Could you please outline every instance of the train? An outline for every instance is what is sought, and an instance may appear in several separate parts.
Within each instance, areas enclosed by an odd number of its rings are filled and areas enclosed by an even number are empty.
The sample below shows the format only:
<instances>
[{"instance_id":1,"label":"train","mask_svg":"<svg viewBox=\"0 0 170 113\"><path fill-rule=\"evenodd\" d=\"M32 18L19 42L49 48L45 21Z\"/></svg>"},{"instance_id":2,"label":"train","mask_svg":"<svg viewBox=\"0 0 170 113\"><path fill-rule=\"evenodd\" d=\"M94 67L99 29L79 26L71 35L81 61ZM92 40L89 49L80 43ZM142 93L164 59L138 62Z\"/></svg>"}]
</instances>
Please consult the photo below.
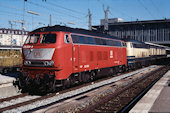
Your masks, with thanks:
<instances>
[{"instance_id":1,"label":"train","mask_svg":"<svg viewBox=\"0 0 170 113\"><path fill-rule=\"evenodd\" d=\"M39 28L29 33L29 35L24 44L22 48L23 64L21 72L18 76L18 80L17 78L19 88L25 91L29 91L54 92L58 90L68 88L72 86L76 85L80 83L84 83L95 80L95 79L100 77L112 75L119 72L123 72L129 69L142 66L150 63L157 59L166 58L166 53L164 48L160 46L131 40L125 40L112 36L94 31L84 30L85 29L72 28L64 26L54 25L56 26L51 26Z\"/></svg>"},{"instance_id":2,"label":"train","mask_svg":"<svg viewBox=\"0 0 170 113\"><path fill-rule=\"evenodd\" d=\"M19 70L22 65L22 47L20 46L13 46L1 45L0 48L0 73L5 74L11 71L15 71Z\"/></svg>"},{"instance_id":3,"label":"train","mask_svg":"<svg viewBox=\"0 0 170 113\"><path fill-rule=\"evenodd\" d=\"M167 57L167 55L166 51L165 46L160 45L147 42L142 42L134 40L127 40L126 38L125 42L126 40L127 48L127 62L128 68L132 69L136 69L134 68L139 67L152 64L157 61L159 61L159 59L163 59Z\"/></svg>"}]
</instances>

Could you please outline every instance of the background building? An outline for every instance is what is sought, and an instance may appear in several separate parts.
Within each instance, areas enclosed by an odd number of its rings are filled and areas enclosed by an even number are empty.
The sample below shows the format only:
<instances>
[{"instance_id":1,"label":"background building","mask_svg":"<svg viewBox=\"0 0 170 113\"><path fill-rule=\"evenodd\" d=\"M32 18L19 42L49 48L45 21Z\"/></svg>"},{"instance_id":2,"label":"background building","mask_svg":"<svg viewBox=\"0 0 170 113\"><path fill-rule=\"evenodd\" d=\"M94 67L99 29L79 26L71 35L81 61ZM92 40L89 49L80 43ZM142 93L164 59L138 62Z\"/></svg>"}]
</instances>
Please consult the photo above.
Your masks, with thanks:
<instances>
[{"instance_id":1,"label":"background building","mask_svg":"<svg viewBox=\"0 0 170 113\"><path fill-rule=\"evenodd\" d=\"M161 19L163 20L158 20L140 21L123 22L118 21L114 22L114 20L111 24L111 20L108 24L108 33L111 35L118 36L116 37L123 38L128 38L137 40L145 42L148 42L170 46L170 19ZM104 32L104 25L101 21L101 25L97 26L92 26L96 28L97 28L98 31L103 32Z\"/></svg>"},{"instance_id":2,"label":"background building","mask_svg":"<svg viewBox=\"0 0 170 113\"><path fill-rule=\"evenodd\" d=\"M26 38L29 32L28 31L24 31L11 29L6 29L0 28L0 46L22 46L25 41Z\"/></svg>"}]
</instances>

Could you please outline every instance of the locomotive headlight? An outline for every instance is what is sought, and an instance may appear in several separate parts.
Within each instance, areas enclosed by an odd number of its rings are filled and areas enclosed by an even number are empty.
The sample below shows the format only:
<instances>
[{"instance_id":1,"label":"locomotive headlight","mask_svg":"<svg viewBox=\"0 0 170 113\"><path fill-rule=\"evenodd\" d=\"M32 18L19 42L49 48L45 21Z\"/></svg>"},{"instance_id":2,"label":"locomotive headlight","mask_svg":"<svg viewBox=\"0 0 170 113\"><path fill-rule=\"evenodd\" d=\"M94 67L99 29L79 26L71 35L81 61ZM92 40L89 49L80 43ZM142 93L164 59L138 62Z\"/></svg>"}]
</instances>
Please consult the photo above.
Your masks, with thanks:
<instances>
[{"instance_id":1,"label":"locomotive headlight","mask_svg":"<svg viewBox=\"0 0 170 113\"><path fill-rule=\"evenodd\" d=\"M24 61L24 65L30 65L31 63L31 61Z\"/></svg>"},{"instance_id":2,"label":"locomotive headlight","mask_svg":"<svg viewBox=\"0 0 170 113\"><path fill-rule=\"evenodd\" d=\"M44 61L43 64L44 62L44 66L53 66L54 64L54 62L52 61Z\"/></svg>"}]
</instances>

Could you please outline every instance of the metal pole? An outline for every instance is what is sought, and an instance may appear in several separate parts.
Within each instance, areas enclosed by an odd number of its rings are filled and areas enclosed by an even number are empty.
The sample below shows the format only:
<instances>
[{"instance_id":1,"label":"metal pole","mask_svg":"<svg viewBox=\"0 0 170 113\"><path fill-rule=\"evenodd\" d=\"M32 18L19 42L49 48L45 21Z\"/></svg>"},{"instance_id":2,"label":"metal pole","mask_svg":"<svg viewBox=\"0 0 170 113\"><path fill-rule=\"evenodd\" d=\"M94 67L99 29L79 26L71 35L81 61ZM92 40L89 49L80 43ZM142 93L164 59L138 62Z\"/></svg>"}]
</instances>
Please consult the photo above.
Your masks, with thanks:
<instances>
[{"instance_id":1,"label":"metal pole","mask_svg":"<svg viewBox=\"0 0 170 113\"><path fill-rule=\"evenodd\" d=\"M109 8L108 6L106 10L105 11L104 6L103 4L103 9L105 14L105 18L104 29L106 31L108 31L108 16Z\"/></svg>"},{"instance_id":2,"label":"metal pole","mask_svg":"<svg viewBox=\"0 0 170 113\"><path fill-rule=\"evenodd\" d=\"M11 39L10 43L11 41L10 47L11 45L11 50L12 48L12 41L13 43L12 38L12 27L13 25L11 21L9 21L10 26L11 30Z\"/></svg>"},{"instance_id":3,"label":"metal pole","mask_svg":"<svg viewBox=\"0 0 170 113\"><path fill-rule=\"evenodd\" d=\"M89 30L92 30L92 14L90 13L90 9L88 9L88 11L89 23L88 28L89 26Z\"/></svg>"},{"instance_id":4,"label":"metal pole","mask_svg":"<svg viewBox=\"0 0 170 113\"><path fill-rule=\"evenodd\" d=\"M49 26L52 26L52 18L50 13L50 17Z\"/></svg>"},{"instance_id":5,"label":"metal pole","mask_svg":"<svg viewBox=\"0 0 170 113\"><path fill-rule=\"evenodd\" d=\"M33 16L35 15L39 16L40 14L35 12L29 11L27 11L27 13L32 14L32 30L34 26L33 19L34 19Z\"/></svg>"},{"instance_id":6,"label":"metal pole","mask_svg":"<svg viewBox=\"0 0 170 113\"><path fill-rule=\"evenodd\" d=\"M20 43L21 47L23 44L24 34L23 36L24 26L25 21L24 23L25 10L25 2L28 0L24 0L24 4L23 13L23 22L21 23L22 27L21 31L22 33L21 45Z\"/></svg>"}]
</instances>

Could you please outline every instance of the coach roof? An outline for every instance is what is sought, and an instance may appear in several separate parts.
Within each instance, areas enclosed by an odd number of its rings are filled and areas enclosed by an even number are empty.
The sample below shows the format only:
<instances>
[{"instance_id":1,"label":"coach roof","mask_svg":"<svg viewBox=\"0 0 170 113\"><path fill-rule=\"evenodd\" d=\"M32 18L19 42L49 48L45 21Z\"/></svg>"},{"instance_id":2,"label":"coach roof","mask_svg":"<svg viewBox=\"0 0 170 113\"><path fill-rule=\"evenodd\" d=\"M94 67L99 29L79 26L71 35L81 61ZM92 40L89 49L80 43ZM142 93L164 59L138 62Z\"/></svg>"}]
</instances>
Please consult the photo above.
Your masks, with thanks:
<instances>
[{"instance_id":1,"label":"coach roof","mask_svg":"<svg viewBox=\"0 0 170 113\"><path fill-rule=\"evenodd\" d=\"M37 32L44 32L57 31L61 31L75 33L83 34L87 35L96 36L108 38L120 40L123 40L119 38L117 38L117 37L102 33L98 32L97 32L93 30L92 31L83 29L75 28L65 27L67 26L54 25L56 26L51 26L43 27L33 30L32 33Z\"/></svg>"}]
</instances>

